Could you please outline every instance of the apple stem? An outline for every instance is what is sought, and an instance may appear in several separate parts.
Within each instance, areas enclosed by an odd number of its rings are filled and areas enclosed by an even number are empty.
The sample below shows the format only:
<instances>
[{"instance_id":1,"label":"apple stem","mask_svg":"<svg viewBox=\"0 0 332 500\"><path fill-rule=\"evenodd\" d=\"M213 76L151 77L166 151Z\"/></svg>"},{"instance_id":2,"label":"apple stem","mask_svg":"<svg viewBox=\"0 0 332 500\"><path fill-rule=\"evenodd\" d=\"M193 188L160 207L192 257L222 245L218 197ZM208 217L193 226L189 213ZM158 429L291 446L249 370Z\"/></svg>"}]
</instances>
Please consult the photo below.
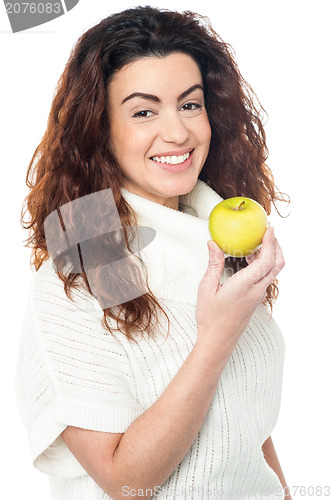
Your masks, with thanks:
<instances>
[{"instance_id":1,"label":"apple stem","mask_svg":"<svg viewBox=\"0 0 332 500\"><path fill-rule=\"evenodd\" d=\"M245 200L243 200L238 207L238 211L239 210L243 209L241 208L243 204L244 205L245 204Z\"/></svg>"}]
</instances>

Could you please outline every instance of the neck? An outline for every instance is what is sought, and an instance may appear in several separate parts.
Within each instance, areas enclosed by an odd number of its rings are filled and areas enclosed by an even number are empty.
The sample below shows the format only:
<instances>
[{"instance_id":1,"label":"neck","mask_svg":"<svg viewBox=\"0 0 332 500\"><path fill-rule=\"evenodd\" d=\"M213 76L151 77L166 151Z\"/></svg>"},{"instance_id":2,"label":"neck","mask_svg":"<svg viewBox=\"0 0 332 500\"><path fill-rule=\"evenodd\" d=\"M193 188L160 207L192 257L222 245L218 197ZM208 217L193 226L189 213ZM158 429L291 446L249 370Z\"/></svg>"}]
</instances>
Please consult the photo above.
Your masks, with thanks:
<instances>
[{"instance_id":1,"label":"neck","mask_svg":"<svg viewBox=\"0 0 332 500\"><path fill-rule=\"evenodd\" d=\"M125 183L123 187L128 191L132 193L141 197L159 204L177 211L179 210L179 195L174 196L170 197L166 197L160 196L156 194L141 190L135 186L130 185Z\"/></svg>"},{"instance_id":2,"label":"neck","mask_svg":"<svg viewBox=\"0 0 332 500\"><path fill-rule=\"evenodd\" d=\"M208 220L211 210L223 199L202 181L198 181L192 192L179 196L179 206L177 210L123 189L122 195L137 214L138 232L140 226L154 229L156 233L155 239L141 250L140 255L147 267L149 280L149 287L158 299L162 298L170 300L176 300L196 305L198 286L206 270L208 263L208 254L207 241L211 239L208 227Z\"/></svg>"}]
</instances>

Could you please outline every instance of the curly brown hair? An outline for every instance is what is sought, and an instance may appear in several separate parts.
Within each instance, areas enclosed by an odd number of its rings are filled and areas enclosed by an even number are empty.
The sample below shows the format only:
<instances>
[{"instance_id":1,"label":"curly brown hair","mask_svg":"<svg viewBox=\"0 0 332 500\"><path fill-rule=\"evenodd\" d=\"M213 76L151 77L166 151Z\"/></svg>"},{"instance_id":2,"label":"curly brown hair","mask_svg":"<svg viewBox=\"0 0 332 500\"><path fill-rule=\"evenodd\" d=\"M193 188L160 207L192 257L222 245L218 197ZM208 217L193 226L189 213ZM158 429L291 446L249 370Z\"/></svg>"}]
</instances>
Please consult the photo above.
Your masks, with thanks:
<instances>
[{"instance_id":1,"label":"curly brown hair","mask_svg":"<svg viewBox=\"0 0 332 500\"><path fill-rule=\"evenodd\" d=\"M115 73L125 65L140 58L150 56L164 57L175 52L187 53L197 62L203 77L205 102L212 133L209 153L199 177L222 197L247 196L259 202L269 215L277 201L286 201L285 195L276 188L272 174L265 162L268 154L262 120L265 112L251 88L243 78L237 66L232 48L219 37L206 17L187 11L182 13L149 7L136 7L111 15L82 35L73 48L68 61L58 83L51 107L46 131L29 164L26 183L30 190L22 208L21 223L29 232L26 245L32 248L31 265L37 270L49 256L46 243L44 224L46 217L61 206L86 195L111 188L125 234L128 251L130 243L125 227L137 225L135 213L121 195L123 175L117 165L110 146L110 129L108 109L108 86ZM103 326L112 333L111 320L116 320L117 328L131 340L135 341L136 334L146 332L152 336L152 319L158 320L158 309L168 316L149 288L146 275L146 293L117 307L104 308ZM63 282L66 294L71 299L71 289L82 284L91 292L84 270L80 273L56 272ZM267 288L265 301L271 308L278 295L277 279ZM247 266L245 259L227 258L227 265L235 271ZM31 217L29 221L23 220L27 211Z\"/></svg>"}]
</instances>

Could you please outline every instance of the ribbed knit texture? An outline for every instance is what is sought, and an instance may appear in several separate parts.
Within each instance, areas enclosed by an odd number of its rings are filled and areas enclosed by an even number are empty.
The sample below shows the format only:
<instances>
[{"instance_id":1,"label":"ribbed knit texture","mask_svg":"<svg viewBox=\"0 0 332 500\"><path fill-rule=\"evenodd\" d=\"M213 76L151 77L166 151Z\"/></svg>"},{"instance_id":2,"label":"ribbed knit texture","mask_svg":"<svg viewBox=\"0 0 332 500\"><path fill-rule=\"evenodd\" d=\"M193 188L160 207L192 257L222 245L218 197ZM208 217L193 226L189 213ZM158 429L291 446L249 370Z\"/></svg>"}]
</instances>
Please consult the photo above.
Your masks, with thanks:
<instances>
[{"instance_id":1,"label":"ribbed knit texture","mask_svg":"<svg viewBox=\"0 0 332 500\"><path fill-rule=\"evenodd\" d=\"M117 330L112 336L101 325L102 311L96 299L83 289L74 290L74 303L66 297L62 282L54 272L51 262L47 261L33 276L19 354L17 381L17 397L23 419L28 431L32 460L36 468L50 476L52 500L106 500L110 499L87 474L65 445L60 434L69 425L107 432L125 432L134 420L157 400L175 376L194 346L197 338L195 314L198 286L206 270L208 261L208 217L212 209L222 198L200 179L191 193L180 197L179 212L123 190L122 194L138 215L140 225L154 227L157 238L141 252L148 269L150 287L166 311L171 323L170 333L166 341L167 323L163 315L152 339L145 336L135 345ZM152 498L164 499L280 500L281 485L276 475L264 460L261 446L271 433L276 422L280 403L284 349L283 337L268 309L260 304L241 338L223 372L205 419L191 447L175 471Z\"/></svg>"}]
</instances>

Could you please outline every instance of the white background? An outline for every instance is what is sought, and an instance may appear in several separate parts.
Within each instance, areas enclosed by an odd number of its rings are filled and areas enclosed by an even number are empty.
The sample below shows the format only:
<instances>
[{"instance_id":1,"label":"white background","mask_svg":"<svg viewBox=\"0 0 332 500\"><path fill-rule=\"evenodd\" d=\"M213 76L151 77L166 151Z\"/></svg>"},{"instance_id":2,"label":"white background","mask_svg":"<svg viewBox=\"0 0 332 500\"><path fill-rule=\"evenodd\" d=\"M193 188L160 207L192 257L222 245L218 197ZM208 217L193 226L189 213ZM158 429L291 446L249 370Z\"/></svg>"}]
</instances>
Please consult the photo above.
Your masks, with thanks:
<instances>
[{"instance_id":1,"label":"white background","mask_svg":"<svg viewBox=\"0 0 332 500\"><path fill-rule=\"evenodd\" d=\"M331 217L332 203L331 180L331 36L329 2L237 0L232 1L158 0L149 4L177 10L193 10L208 16L217 32L234 48L238 64L243 75L253 88L269 116L266 128L270 156L268 161L280 190L290 195L292 203L288 210L285 204L280 204L280 209L287 219L274 214L270 218L284 252L286 263L279 280L280 296L273 314L283 331L286 344L286 355L282 403L277 425L272 435L289 486L304 486L292 498L319 498L319 491L308 488L330 485L332 498L331 459L331 371L332 331L330 317L331 305ZM25 177L28 164L45 130L54 90L73 45L81 34L111 13L136 4L127 1L82 0L67 14L47 24L13 35L2 2L0 7L1 101L1 215L2 307L0 363L1 373L1 415L2 447L1 460L2 492L8 491L4 498L27 498L32 492L34 500L45 500L48 496L48 480L31 466L26 432L17 409L14 388L17 351L31 273L29 265L30 250L24 247L23 241L27 236L19 224L22 201L27 192Z\"/></svg>"}]
</instances>

